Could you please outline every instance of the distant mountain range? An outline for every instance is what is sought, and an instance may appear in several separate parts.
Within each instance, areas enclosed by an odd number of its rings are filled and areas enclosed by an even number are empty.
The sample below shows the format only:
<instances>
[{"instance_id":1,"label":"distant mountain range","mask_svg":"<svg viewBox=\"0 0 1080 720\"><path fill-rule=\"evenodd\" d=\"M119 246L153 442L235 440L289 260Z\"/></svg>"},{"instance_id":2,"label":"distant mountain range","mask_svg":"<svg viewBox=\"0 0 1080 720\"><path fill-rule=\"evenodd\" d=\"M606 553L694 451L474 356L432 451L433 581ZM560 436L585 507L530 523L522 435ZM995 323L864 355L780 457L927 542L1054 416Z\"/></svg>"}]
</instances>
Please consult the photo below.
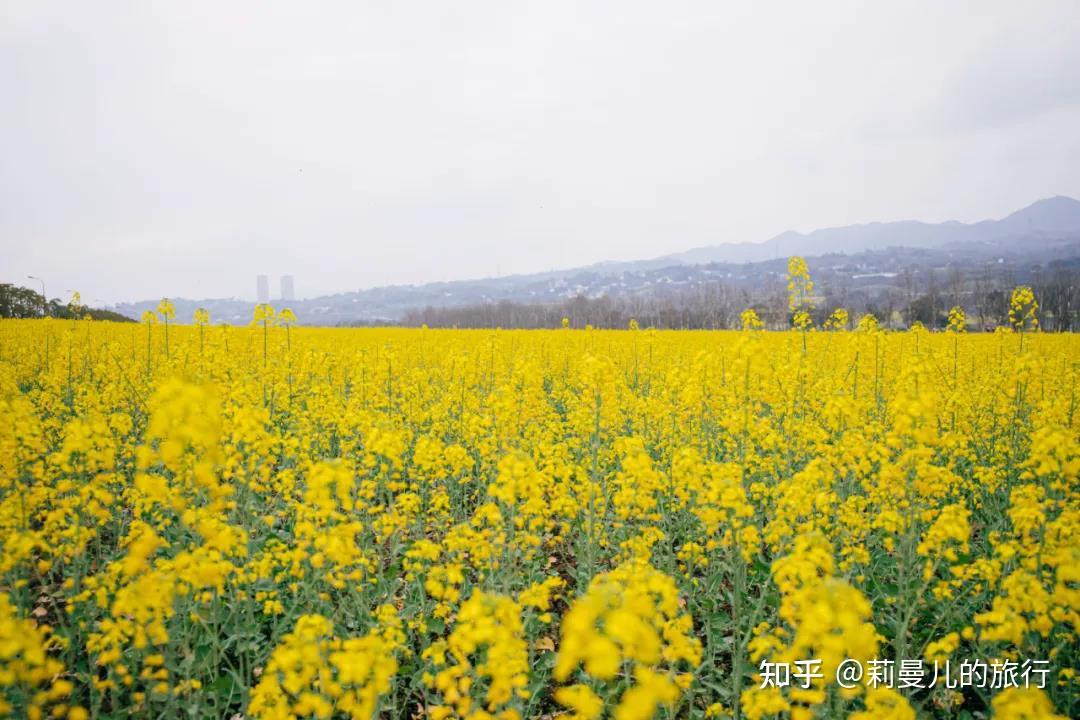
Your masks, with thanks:
<instances>
[{"instance_id":1,"label":"distant mountain range","mask_svg":"<svg viewBox=\"0 0 1080 720\"><path fill-rule=\"evenodd\" d=\"M968 224L959 222L929 223L914 221L880 222L822 229L807 233L788 231L761 243L738 243L709 246L641 261L602 263L574 269L493 278L412 285L387 286L296 301L290 304L302 323L328 325L401 320L408 311L424 307L459 306L506 300L517 302L551 302L581 295L588 297L661 294L719 281L751 290L784 272L783 259L793 254L811 258L811 269L824 263L833 273L842 268L853 281L896 272L904 267L927 268L954 266L974 267L987 262L1007 263L1022 272L1031 266L1080 259L1080 200L1059 196L1038 201L999 220L989 220ZM254 303L235 299L203 300L174 299L179 317L188 318L197 306L207 307L216 321L241 323L249 321ZM118 304L111 309L134 318L157 305L157 300Z\"/></svg>"},{"instance_id":2,"label":"distant mountain range","mask_svg":"<svg viewBox=\"0 0 1080 720\"><path fill-rule=\"evenodd\" d=\"M993 245L1021 238L1039 241L1051 241L1077 236L1080 232L1080 201L1069 197L1058 196L1038 201L999 220L989 220L968 224L952 221L937 224L913 221L878 222L823 229L807 233L788 231L762 243L742 243L704 247L666 256L652 261L670 264L699 264L715 262L733 263L756 262L794 254L807 256L831 254L850 254L893 247L924 248L944 248L950 245L967 244L984 244Z\"/></svg>"}]
</instances>

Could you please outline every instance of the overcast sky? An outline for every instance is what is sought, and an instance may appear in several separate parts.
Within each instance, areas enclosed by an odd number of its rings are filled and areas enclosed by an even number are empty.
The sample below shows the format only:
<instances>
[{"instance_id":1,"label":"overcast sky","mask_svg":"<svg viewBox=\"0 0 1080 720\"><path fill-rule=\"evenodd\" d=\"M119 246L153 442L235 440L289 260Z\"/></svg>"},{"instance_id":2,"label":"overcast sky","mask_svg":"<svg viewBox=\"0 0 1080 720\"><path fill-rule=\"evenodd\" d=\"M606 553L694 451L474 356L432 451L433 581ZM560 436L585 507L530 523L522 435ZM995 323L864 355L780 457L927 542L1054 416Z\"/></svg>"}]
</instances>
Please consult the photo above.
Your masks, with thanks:
<instances>
[{"instance_id":1,"label":"overcast sky","mask_svg":"<svg viewBox=\"0 0 1080 720\"><path fill-rule=\"evenodd\" d=\"M888 219L975 220L1001 216L1044 196L1080 194L1080 5L1076 2L745 2L530 2L236 2L64 2L0 0L0 281L31 285L27 273L45 277L50 297L78 288L90 303L172 296L254 298L256 274L293 273L300 297L384 284L478 277L649 257L709 244L762 240L781 232Z\"/></svg>"}]
</instances>

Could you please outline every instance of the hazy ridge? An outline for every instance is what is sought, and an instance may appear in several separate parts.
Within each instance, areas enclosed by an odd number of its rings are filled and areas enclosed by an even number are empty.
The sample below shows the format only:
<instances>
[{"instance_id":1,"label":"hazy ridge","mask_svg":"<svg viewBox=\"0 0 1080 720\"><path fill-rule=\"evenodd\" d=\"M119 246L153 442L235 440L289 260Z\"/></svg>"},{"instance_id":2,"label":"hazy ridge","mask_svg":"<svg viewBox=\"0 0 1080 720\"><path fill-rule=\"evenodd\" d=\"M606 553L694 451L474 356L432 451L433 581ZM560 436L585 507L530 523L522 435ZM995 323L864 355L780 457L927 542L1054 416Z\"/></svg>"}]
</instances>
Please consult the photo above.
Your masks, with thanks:
<instances>
[{"instance_id":1,"label":"hazy ridge","mask_svg":"<svg viewBox=\"0 0 1080 720\"><path fill-rule=\"evenodd\" d=\"M783 272L785 258L796 253L813 259L810 267L826 265L835 277L838 271L857 287L863 279L893 275L902 269L953 268L972 270L988 263L999 263L1021 278L1033 268L1080 258L1080 200L1059 196L1038 201L997 220L986 220L974 223L905 221L879 222L821 229L806 233L789 231L759 243L737 243L708 246L640 261L603 263L559 271L413 285L391 285L288 302L303 323L327 325L400 321L409 311L429 307L458 307L492 302L549 303L580 296L592 298L663 295L708 283L720 282L748 290L759 289ZM174 299L180 317L187 319L198 306L209 308L216 322L242 323L249 321L254 302L243 299ZM134 318L157 305L158 298L114 305L113 310Z\"/></svg>"}]
</instances>

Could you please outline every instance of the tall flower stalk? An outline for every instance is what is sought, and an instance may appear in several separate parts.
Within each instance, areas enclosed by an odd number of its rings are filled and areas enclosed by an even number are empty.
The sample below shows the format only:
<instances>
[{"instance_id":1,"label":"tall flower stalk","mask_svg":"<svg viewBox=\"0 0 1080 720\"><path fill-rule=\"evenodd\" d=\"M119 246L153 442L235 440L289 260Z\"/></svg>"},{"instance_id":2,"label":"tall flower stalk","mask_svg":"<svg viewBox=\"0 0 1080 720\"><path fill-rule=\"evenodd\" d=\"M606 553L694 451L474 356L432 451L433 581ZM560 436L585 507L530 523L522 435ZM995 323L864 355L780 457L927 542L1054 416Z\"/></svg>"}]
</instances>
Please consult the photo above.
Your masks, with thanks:
<instances>
[{"instance_id":1,"label":"tall flower stalk","mask_svg":"<svg viewBox=\"0 0 1080 720\"><path fill-rule=\"evenodd\" d=\"M161 317L164 324L165 348L166 358L170 359L169 332L169 320L175 317L175 308L172 302L167 298L163 298L159 303L157 307L157 312Z\"/></svg>"},{"instance_id":2,"label":"tall flower stalk","mask_svg":"<svg viewBox=\"0 0 1080 720\"><path fill-rule=\"evenodd\" d=\"M285 308L277 315L277 321L286 328L287 348L291 353L291 326L297 322L297 318L290 308Z\"/></svg>"},{"instance_id":3,"label":"tall flower stalk","mask_svg":"<svg viewBox=\"0 0 1080 720\"><path fill-rule=\"evenodd\" d=\"M141 318L142 322L146 324L147 330L147 350L146 371L149 376L152 365L152 327L158 320L157 316L154 312L147 310L142 314Z\"/></svg>"},{"instance_id":4,"label":"tall flower stalk","mask_svg":"<svg viewBox=\"0 0 1080 720\"><path fill-rule=\"evenodd\" d=\"M253 317L253 323L257 325L261 324L263 329L263 353L264 367L268 366L268 337L269 327L275 323L276 319L276 314L274 308L269 304L261 303L255 306Z\"/></svg>"},{"instance_id":5,"label":"tall flower stalk","mask_svg":"<svg viewBox=\"0 0 1080 720\"><path fill-rule=\"evenodd\" d=\"M807 263L805 259L799 256L793 256L789 259L787 278L788 302L792 325L796 329L804 332L810 329L813 322L810 313L812 306L811 301L814 285L810 277ZM805 333L802 337L804 355L807 349Z\"/></svg>"},{"instance_id":6,"label":"tall flower stalk","mask_svg":"<svg viewBox=\"0 0 1080 720\"><path fill-rule=\"evenodd\" d=\"M1020 333L1020 349L1022 353L1024 341L1024 332L1029 331L1037 331L1039 325L1037 313L1039 307L1032 289L1028 286L1017 286L1012 292L1010 300L1009 320L1014 330Z\"/></svg>"},{"instance_id":7,"label":"tall flower stalk","mask_svg":"<svg viewBox=\"0 0 1080 720\"><path fill-rule=\"evenodd\" d=\"M210 321L210 316L209 311L201 307L194 310L194 323L199 327L200 351L200 355L204 355L204 337L205 327Z\"/></svg>"}]
</instances>

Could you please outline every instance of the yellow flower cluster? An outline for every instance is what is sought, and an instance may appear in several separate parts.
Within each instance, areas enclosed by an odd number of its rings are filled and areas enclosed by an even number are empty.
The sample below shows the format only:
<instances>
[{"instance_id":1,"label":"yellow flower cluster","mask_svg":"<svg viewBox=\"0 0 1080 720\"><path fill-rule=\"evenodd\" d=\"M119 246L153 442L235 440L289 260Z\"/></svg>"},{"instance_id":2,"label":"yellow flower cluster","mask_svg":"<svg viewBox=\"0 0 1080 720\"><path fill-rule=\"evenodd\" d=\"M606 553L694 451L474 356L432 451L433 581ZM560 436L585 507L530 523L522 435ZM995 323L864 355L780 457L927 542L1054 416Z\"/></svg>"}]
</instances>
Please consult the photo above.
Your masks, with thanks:
<instances>
[{"instance_id":1,"label":"yellow flower cluster","mask_svg":"<svg viewBox=\"0 0 1080 720\"><path fill-rule=\"evenodd\" d=\"M49 655L50 650L56 649L60 640L50 634L51 628L39 625L30 619L19 617L16 608L7 595L0 593L0 691L0 716L9 716L17 707L29 718L43 718L47 710L50 717L80 720L88 716L82 707L66 705L67 699L73 686L70 681L56 679L64 670L63 664Z\"/></svg>"},{"instance_id":2,"label":"yellow flower cluster","mask_svg":"<svg viewBox=\"0 0 1080 720\"><path fill-rule=\"evenodd\" d=\"M938 561L944 560L950 563L957 563L959 553L967 553L969 549L970 525L970 512L958 504L949 504L936 513L936 517L926 531L917 547L918 554L926 558L923 574L924 580L928 580L934 575ZM943 583L935 592L948 592L949 583Z\"/></svg>"},{"instance_id":3,"label":"yellow flower cluster","mask_svg":"<svg viewBox=\"0 0 1080 720\"><path fill-rule=\"evenodd\" d=\"M759 330L763 328L763 323L758 314L753 308L747 308L740 313L740 324L743 330Z\"/></svg>"},{"instance_id":4,"label":"yellow flower cluster","mask_svg":"<svg viewBox=\"0 0 1080 720\"><path fill-rule=\"evenodd\" d=\"M838 308L827 318L823 328L830 330L846 330L849 323L849 315L846 309L842 308Z\"/></svg>"},{"instance_id":5,"label":"yellow flower cluster","mask_svg":"<svg viewBox=\"0 0 1080 720\"><path fill-rule=\"evenodd\" d=\"M1066 716L1055 713L1053 705L1043 692L1036 688L1008 688L995 697L993 703L994 717L998 720L1067 720Z\"/></svg>"},{"instance_id":6,"label":"yellow flower cluster","mask_svg":"<svg viewBox=\"0 0 1080 720\"><path fill-rule=\"evenodd\" d=\"M952 332L961 333L966 331L967 320L966 314L961 306L954 306L949 311L947 321L947 331Z\"/></svg>"},{"instance_id":7,"label":"yellow flower cluster","mask_svg":"<svg viewBox=\"0 0 1080 720\"><path fill-rule=\"evenodd\" d=\"M1009 320L1015 330L1034 330L1038 328L1037 312L1039 307L1031 288L1027 286L1019 286L1013 290L1010 299Z\"/></svg>"},{"instance_id":8,"label":"yellow flower cluster","mask_svg":"<svg viewBox=\"0 0 1080 720\"><path fill-rule=\"evenodd\" d=\"M682 611L675 581L639 558L595 578L584 595L575 601L563 620L560 647L554 671L555 680L568 681L581 668L581 682L558 689L555 698L581 718L596 718L605 703L614 703L618 685L615 681L622 674L633 678L633 684L621 694L613 714L620 720L652 718L658 706L671 707L692 676L679 672L679 668L694 669L701 661L700 642L693 636L692 618Z\"/></svg>"},{"instance_id":9,"label":"yellow flower cluster","mask_svg":"<svg viewBox=\"0 0 1080 720\"><path fill-rule=\"evenodd\" d=\"M860 591L843 579L834 576L835 564L828 542L821 533L812 532L795 537L791 553L773 562L772 575L781 595L778 617L782 624L771 629L766 622L758 627L755 639L749 644L754 662L764 659L790 665L810 659L820 660L820 676L807 687L798 686L790 689L785 697L779 687L753 687L742 694L742 707L747 717L755 720L780 711L789 711L794 719L813 717L813 708L824 704L829 699L828 690L842 661L849 659L864 663L877 657L880 637L871 620L873 607ZM901 706L910 710L903 696L884 698L867 697L868 712L878 705ZM840 690L841 697L850 698L857 696L857 689Z\"/></svg>"},{"instance_id":10,"label":"yellow flower cluster","mask_svg":"<svg viewBox=\"0 0 1080 720\"><path fill-rule=\"evenodd\" d=\"M360 638L341 639L333 635L333 624L323 616L307 615L299 618L293 631L285 636L272 654L259 682L252 691L249 713L261 720L290 720L303 717L327 718L338 712L355 720L375 717L380 697L389 690L398 665L395 655L404 638L392 607L386 606L376 612L379 628Z\"/></svg>"},{"instance_id":11,"label":"yellow flower cluster","mask_svg":"<svg viewBox=\"0 0 1080 720\"><path fill-rule=\"evenodd\" d=\"M439 692L443 702L429 709L432 719L439 720L452 716L476 720L495 718L502 720L519 720L521 715L516 702L528 698L528 658L520 605L509 597L475 591L462 606L456 618L453 630L445 641L437 641L424 651L424 657L430 659L439 670L434 676L429 676L428 683ZM480 699L474 702L472 693L479 693Z\"/></svg>"}]
</instances>

